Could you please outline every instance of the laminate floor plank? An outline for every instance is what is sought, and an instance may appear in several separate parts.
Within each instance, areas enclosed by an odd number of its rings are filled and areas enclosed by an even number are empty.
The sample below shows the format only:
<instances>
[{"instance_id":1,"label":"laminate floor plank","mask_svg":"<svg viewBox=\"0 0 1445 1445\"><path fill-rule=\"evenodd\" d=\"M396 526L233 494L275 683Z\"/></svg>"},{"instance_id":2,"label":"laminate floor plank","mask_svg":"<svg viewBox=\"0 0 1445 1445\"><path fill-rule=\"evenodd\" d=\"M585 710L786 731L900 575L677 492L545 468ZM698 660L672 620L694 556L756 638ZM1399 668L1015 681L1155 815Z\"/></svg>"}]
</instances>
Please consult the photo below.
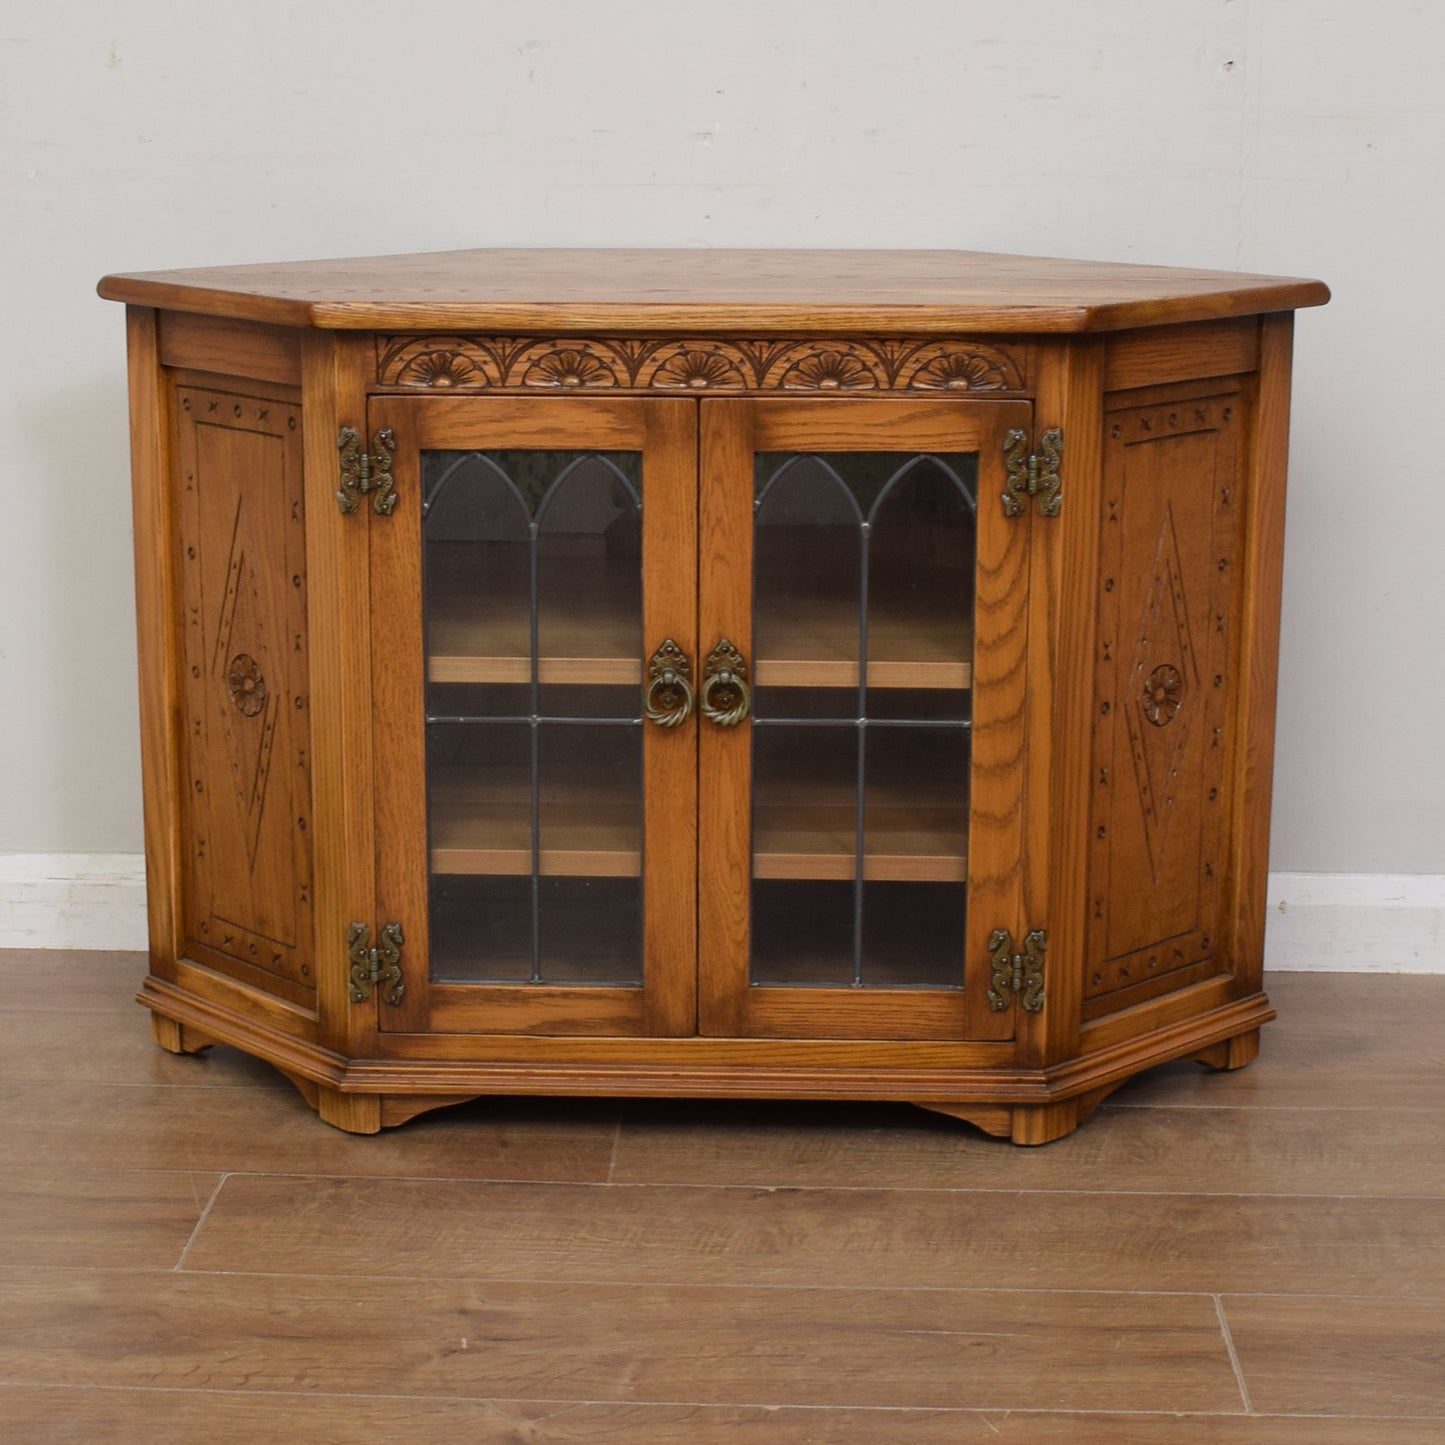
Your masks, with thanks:
<instances>
[{"instance_id":1,"label":"laminate floor plank","mask_svg":"<svg viewBox=\"0 0 1445 1445\"><path fill-rule=\"evenodd\" d=\"M0 1440L21 1442L344 1441L346 1445L465 1439L521 1445L884 1445L1437 1445L1445 1427L1445 977L1271 973L1265 983L1280 1012L1256 1065L1228 1075L1177 1062L1124 1086L1078 1133L1039 1150L1012 1149L959 1122L900 1105L501 1098L445 1110L368 1139L321 1125L287 1080L232 1049L177 1059L154 1046L134 995L147 969L143 953L0 952Z\"/></svg>"},{"instance_id":2,"label":"laminate floor plank","mask_svg":"<svg viewBox=\"0 0 1445 1445\"><path fill-rule=\"evenodd\" d=\"M397 1445L401 1442L467 1440L508 1445L1118 1445L1359 1445L1439 1445L1439 1423L1427 1420L1294 1418L1275 1416L1111 1414L715 1406L684 1404L602 1404L542 1401L390 1399L374 1395L218 1394L202 1391L0 1385L0 1430L9 1441L45 1441L49 1445L92 1445L144 1440L149 1445L191 1445L199 1437L236 1445L271 1445L284 1438L310 1445Z\"/></svg>"},{"instance_id":3,"label":"laminate floor plank","mask_svg":"<svg viewBox=\"0 0 1445 1445\"><path fill-rule=\"evenodd\" d=\"M1297 1299L1256 1296L1224 1299L1223 1306L1253 1406L1261 1410L1294 1413L1343 1414L1381 1412L1445 1417L1445 1296L1431 1300L1334 1299L1312 1302ZM1445 1441L1445 1425L1435 1423L1439 1438Z\"/></svg>"},{"instance_id":4,"label":"laminate floor plank","mask_svg":"<svg viewBox=\"0 0 1445 1445\"><path fill-rule=\"evenodd\" d=\"M1113 1094L1109 1103L1386 1111L1445 1108L1445 976L1271 972L1265 975L1265 987L1280 1016L1262 1030L1260 1059L1243 1069L1218 1074L1186 1059L1145 1072Z\"/></svg>"},{"instance_id":5,"label":"laminate floor plank","mask_svg":"<svg viewBox=\"0 0 1445 1445\"><path fill-rule=\"evenodd\" d=\"M147 954L140 952L88 950L0 949L0 992L7 1013L113 1011L138 1011L135 998L148 970Z\"/></svg>"},{"instance_id":6,"label":"laminate floor plank","mask_svg":"<svg viewBox=\"0 0 1445 1445\"><path fill-rule=\"evenodd\" d=\"M243 1392L363 1393L621 1402L1003 1409L1033 1405L1065 1410L1238 1412L1243 1408L1213 1301L1195 1296L964 1291L748 1289L225 1275L16 1270L0 1272L0 1379L11 1383L167 1387Z\"/></svg>"},{"instance_id":7,"label":"laminate floor plank","mask_svg":"<svg viewBox=\"0 0 1445 1445\"><path fill-rule=\"evenodd\" d=\"M904 1106L806 1102L652 1101L626 1104L612 1179L620 1182L672 1182L845 1187L1064 1190L1445 1197L1445 1172L1437 1152L1445 1127L1445 1109L1376 1116L1364 1111L1241 1110L1226 1108L1102 1108L1084 1127L1042 1149L1018 1149L952 1119Z\"/></svg>"},{"instance_id":8,"label":"laminate floor plank","mask_svg":"<svg viewBox=\"0 0 1445 1445\"><path fill-rule=\"evenodd\" d=\"M7 1109L0 1121L0 1157L37 1167L61 1157L93 1169L259 1170L333 1174L559 1180L605 1180L614 1144L618 1106L610 1100L484 1100L413 1121L404 1128L372 1136L352 1136L320 1122L295 1089L148 1086L102 1090L86 1084L16 1084L6 1088Z\"/></svg>"},{"instance_id":9,"label":"laminate floor plank","mask_svg":"<svg viewBox=\"0 0 1445 1445\"><path fill-rule=\"evenodd\" d=\"M153 1171L90 1171L58 1159L47 1167L7 1167L0 1171L0 1265L105 1266L169 1269L176 1265L219 1181L218 1174Z\"/></svg>"},{"instance_id":10,"label":"laminate floor plank","mask_svg":"<svg viewBox=\"0 0 1445 1445\"><path fill-rule=\"evenodd\" d=\"M176 1056L157 1046L151 1036L147 1011L134 1005L122 1013L106 1011L0 1014L0 1083L61 1081L97 1086L151 1084L190 1087L258 1087L291 1090L295 1087L272 1067L231 1047L217 1046L194 1055Z\"/></svg>"},{"instance_id":11,"label":"laminate floor plank","mask_svg":"<svg viewBox=\"0 0 1445 1445\"><path fill-rule=\"evenodd\" d=\"M528 1185L435 1180L228 1176L186 1257L194 1269L475 1278L849 1287L1065 1289L1445 1295L1445 1201L1213 1196L619 1186Z\"/></svg>"}]
</instances>

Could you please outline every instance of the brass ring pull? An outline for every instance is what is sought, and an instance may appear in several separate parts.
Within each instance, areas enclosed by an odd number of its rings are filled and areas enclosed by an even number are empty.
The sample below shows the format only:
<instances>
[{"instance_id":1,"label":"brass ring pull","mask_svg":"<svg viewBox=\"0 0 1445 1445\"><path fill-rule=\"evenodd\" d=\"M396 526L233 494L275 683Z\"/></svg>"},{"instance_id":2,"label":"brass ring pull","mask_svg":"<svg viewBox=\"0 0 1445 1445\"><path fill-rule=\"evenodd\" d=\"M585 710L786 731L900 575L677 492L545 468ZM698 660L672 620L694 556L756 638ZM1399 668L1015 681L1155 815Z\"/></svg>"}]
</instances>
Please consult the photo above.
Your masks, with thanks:
<instances>
[{"instance_id":1,"label":"brass ring pull","mask_svg":"<svg viewBox=\"0 0 1445 1445\"><path fill-rule=\"evenodd\" d=\"M708 657L705 666L705 677L699 701L699 708L703 715L719 727L735 727L748 716L750 709L750 693L747 681L747 666L742 656L727 638L722 638Z\"/></svg>"},{"instance_id":2,"label":"brass ring pull","mask_svg":"<svg viewBox=\"0 0 1445 1445\"><path fill-rule=\"evenodd\" d=\"M690 665L685 655L672 638L667 638L650 659L648 672L649 680L643 695L643 714L646 719L660 727L673 728L681 725L692 713L694 696L690 681Z\"/></svg>"}]
</instances>

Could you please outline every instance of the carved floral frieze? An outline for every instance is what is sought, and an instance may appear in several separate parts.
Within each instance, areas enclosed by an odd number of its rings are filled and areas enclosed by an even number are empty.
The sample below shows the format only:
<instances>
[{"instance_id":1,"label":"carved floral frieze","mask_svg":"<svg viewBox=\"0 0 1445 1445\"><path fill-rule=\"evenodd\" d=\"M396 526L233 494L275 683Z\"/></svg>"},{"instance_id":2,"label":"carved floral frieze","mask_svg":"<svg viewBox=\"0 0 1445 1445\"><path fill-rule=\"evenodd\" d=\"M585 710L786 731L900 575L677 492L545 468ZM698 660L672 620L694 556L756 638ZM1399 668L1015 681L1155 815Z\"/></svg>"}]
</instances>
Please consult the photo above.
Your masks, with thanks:
<instances>
[{"instance_id":1,"label":"carved floral frieze","mask_svg":"<svg viewBox=\"0 0 1445 1445\"><path fill-rule=\"evenodd\" d=\"M516 392L624 390L630 391L939 392L1022 392L1027 384L1022 350L978 341L918 339L830 340L748 339L542 338L435 335L378 339L378 378L381 385L407 389Z\"/></svg>"}]
</instances>

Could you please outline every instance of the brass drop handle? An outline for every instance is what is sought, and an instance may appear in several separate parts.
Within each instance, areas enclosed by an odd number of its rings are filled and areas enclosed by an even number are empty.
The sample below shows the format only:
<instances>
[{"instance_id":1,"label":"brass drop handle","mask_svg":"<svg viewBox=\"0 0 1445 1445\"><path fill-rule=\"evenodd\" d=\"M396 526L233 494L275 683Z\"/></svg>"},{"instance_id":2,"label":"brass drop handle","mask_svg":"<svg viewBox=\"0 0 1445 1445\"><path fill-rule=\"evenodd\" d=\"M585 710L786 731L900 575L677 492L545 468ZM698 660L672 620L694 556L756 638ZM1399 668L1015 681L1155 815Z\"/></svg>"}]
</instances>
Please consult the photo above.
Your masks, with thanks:
<instances>
[{"instance_id":1,"label":"brass drop handle","mask_svg":"<svg viewBox=\"0 0 1445 1445\"><path fill-rule=\"evenodd\" d=\"M750 693L747 681L747 666L745 660L728 639L722 638L705 662L705 676L699 703L701 713L716 725L722 727L735 727L748 716L750 709Z\"/></svg>"},{"instance_id":2,"label":"brass drop handle","mask_svg":"<svg viewBox=\"0 0 1445 1445\"><path fill-rule=\"evenodd\" d=\"M690 716L693 708L694 696L690 681L690 663L680 647L669 636L650 658L647 685L643 695L643 712L646 719L659 727L672 728L679 726Z\"/></svg>"}]
</instances>

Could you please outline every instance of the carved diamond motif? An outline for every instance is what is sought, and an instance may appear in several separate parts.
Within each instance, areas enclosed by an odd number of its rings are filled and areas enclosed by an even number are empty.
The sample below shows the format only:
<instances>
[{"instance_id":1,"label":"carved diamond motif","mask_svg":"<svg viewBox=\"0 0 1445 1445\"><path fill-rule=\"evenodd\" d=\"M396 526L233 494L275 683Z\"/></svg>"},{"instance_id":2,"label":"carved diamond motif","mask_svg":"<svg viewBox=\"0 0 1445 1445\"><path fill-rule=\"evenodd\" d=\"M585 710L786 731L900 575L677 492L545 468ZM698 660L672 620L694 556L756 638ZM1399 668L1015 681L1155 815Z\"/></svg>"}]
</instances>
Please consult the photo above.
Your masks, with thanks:
<instances>
[{"instance_id":1,"label":"carved diamond motif","mask_svg":"<svg viewBox=\"0 0 1445 1445\"><path fill-rule=\"evenodd\" d=\"M1166 508L1138 633L1139 639L1127 686L1125 712L1150 858L1156 880L1160 875L1174 809L1175 779L1192 730L1199 680L1172 508Z\"/></svg>"},{"instance_id":2,"label":"carved diamond motif","mask_svg":"<svg viewBox=\"0 0 1445 1445\"><path fill-rule=\"evenodd\" d=\"M236 806L244 822L244 835L251 872L256 868L277 720L278 698L265 684L263 664L268 658L269 613L257 578L248 566L243 542L248 530L243 521L243 502L237 499L226 585L217 624L213 666L234 708L223 712L221 724L229 755L230 770ZM238 638L248 638L249 651L232 653ZM259 719L259 729L248 720Z\"/></svg>"}]
</instances>

